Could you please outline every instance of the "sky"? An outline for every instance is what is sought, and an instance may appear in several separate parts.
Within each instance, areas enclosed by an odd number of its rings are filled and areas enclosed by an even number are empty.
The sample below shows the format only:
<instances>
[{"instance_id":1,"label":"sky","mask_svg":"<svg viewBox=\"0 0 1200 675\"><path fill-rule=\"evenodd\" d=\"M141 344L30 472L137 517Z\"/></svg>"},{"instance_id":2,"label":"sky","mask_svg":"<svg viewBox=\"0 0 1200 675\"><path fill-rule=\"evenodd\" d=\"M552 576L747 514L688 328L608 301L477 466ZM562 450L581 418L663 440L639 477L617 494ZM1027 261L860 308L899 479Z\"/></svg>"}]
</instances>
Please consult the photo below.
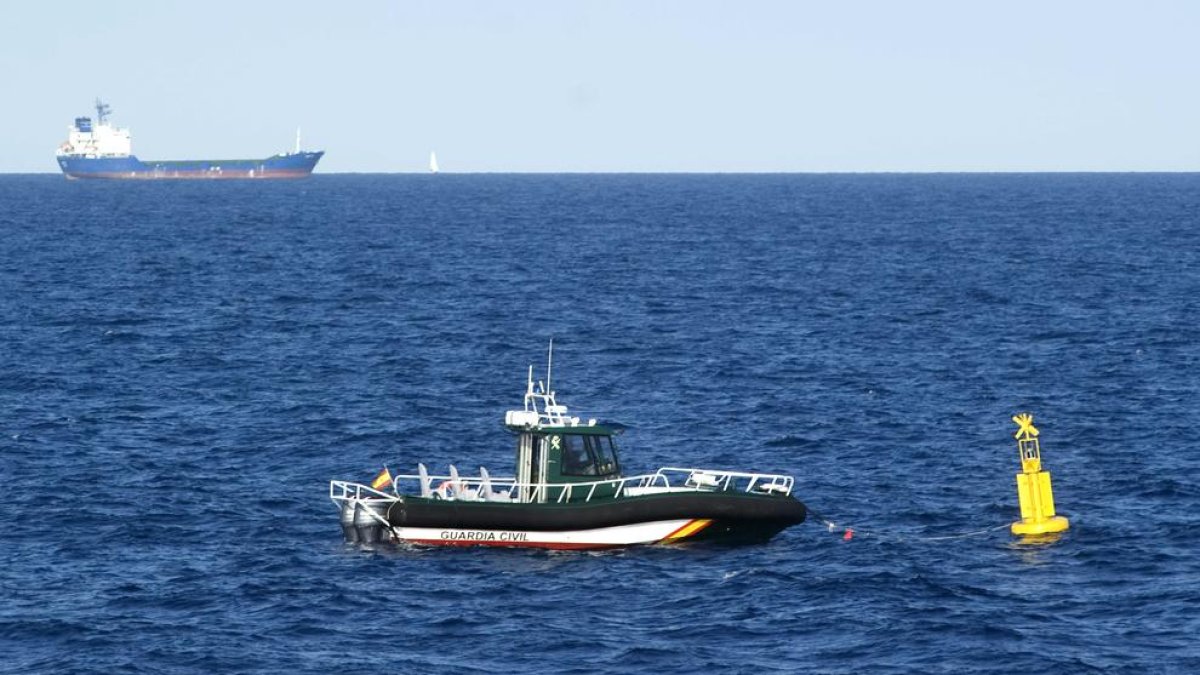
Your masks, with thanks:
<instances>
[{"instance_id":1,"label":"sky","mask_svg":"<svg viewBox=\"0 0 1200 675\"><path fill-rule=\"evenodd\" d=\"M291 148L298 125L306 148L326 150L318 172L424 172L433 150L443 172L715 172L1200 171L1200 2L1104 2L754 1L557 0L545 1L358 1L0 2L0 172L56 172L53 154L75 116L90 114L97 96L113 106L112 122L132 130L135 154L144 159L252 158Z\"/></svg>"}]
</instances>

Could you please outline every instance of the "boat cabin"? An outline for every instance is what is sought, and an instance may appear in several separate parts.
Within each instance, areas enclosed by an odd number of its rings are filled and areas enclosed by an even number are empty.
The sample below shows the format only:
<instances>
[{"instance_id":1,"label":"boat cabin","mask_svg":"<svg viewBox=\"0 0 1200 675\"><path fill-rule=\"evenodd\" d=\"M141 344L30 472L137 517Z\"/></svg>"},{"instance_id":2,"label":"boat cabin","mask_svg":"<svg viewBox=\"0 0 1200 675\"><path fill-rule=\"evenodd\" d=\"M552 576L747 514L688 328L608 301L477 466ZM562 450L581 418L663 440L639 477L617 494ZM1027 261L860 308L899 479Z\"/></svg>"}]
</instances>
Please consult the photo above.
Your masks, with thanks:
<instances>
[{"instance_id":1,"label":"boat cabin","mask_svg":"<svg viewBox=\"0 0 1200 675\"><path fill-rule=\"evenodd\" d=\"M555 404L553 391L535 391L531 374L525 398L525 409L507 412L504 425L517 436L516 469L517 482L521 487L520 502L575 501L614 495L621 480L620 464L614 439L619 430L591 419L586 421L568 415L567 406ZM588 484L587 489L571 490L571 484ZM545 490L539 490L538 485L553 485ZM612 479L612 484L603 482Z\"/></svg>"}]
</instances>

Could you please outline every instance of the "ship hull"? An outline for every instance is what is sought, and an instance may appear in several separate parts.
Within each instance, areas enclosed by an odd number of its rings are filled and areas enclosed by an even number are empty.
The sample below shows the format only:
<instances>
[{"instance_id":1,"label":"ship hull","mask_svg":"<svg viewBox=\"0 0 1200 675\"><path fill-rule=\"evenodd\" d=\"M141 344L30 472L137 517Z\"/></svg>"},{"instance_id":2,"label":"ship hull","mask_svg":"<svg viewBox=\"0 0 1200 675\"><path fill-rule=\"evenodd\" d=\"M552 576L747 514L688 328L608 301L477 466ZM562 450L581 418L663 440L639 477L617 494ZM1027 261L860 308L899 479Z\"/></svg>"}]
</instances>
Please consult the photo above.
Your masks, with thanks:
<instances>
[{"instance_id":1,"label":"ship hull","mask_svg":"<svg viewBox=\"0 0 1200 675\"><path fill-rule=\"evenodd\" d=\"M478 546L513 548L536 548L556 550L598 550L645 545L707 542L726 545L764 544L787 525L748 521L733 521L693 518L647 522L593 529L552 531L542 530L430 528L396 527L389 532L380 529L378 540L401 542L419 546L463 547Z\"/></svg>"},{"instance_id":2,"label":"ship hull","mask_svg":"<svg viewBox=\"0 0 1200 675\"><path fill-rule=\"evenodd\" d=\"M143 161L132 155L125 157L84 157L65 155L57 157L60 168L68 179L121 179L125 180L270 179L304 178L309 176L324 153L319 151L273 156L264 159L236 160L189 160Z\"/></svg>"},{"instance_id":3,"label":"ship hull","mask_svg":"<svg viewBox=\"0 0 1200 675\"><path fill-rule=\"evenodd\" d=\"M806 507L792 497L691 492L686 494L665 494L572 504L528 504L448 501L408 497L389 502L378 500L356 500L343 504L343 530L348 541L367 543L390 540L425 546L490 546L559 549L602 549L637 545L706 542L729 544L764 543L785 528L805 521Z\"/></svg>"}]
</instances>

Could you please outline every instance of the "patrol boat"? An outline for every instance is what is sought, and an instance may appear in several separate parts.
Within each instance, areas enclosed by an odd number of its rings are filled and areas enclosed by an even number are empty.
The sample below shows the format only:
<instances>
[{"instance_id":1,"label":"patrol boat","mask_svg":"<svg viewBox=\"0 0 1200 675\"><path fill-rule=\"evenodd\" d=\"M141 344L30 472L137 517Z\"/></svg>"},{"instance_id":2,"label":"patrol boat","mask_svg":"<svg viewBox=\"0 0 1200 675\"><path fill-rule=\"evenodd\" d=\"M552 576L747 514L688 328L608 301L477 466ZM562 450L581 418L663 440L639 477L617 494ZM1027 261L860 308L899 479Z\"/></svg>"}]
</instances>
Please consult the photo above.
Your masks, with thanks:
<instances>
[{"instance_id":1,"label":"patrol boat","mask_svg":"<svg viewBox=\"0 0 1200 675\"><path fill-rule=\"evenodd\" d=\"M481 466L477 476L466 476L451 464L446 475L433 475L420 463L416 474L393 476L386 467L371 485L339 480L330 482L330 497L339 509L342 529L346 542L368 544L391 542L430 546L490 546L556 549L601 549L639 545L707 541L733 543L761 543L806 518L806 507L792 495L794 479L788 475L665 466L652 473L623 476L614 438L620 428L571 416L549 388L549 365L546 384L536 383L530 367L523 409L507 411L503 425L516 439L515 477L495 477Z\"/></svg>"}]
</instances>

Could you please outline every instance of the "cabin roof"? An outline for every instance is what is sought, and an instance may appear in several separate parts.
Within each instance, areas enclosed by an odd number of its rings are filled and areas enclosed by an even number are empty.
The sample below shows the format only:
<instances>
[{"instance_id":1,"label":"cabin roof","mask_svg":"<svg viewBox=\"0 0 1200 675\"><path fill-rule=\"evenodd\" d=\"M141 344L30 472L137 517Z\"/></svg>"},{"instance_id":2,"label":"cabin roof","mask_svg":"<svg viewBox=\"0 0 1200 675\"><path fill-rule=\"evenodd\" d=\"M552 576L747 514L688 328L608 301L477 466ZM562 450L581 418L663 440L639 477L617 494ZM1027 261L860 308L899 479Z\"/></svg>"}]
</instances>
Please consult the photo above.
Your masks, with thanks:
<instances>
[{"instance_id":1,"label":"cabin roof","mask_svg":"<svg viewBox=\"0 0 1200 675\"><path fill-rule=\"evenodd\" d=\"M612 425L596 423L596 424L524 426L505 425L508 429L516 433L522 433L526 432L545 435L561 434L590 435L603 435L614 436L620 434L625 428L619 425Z\"/></svg>"}]
</instances>

